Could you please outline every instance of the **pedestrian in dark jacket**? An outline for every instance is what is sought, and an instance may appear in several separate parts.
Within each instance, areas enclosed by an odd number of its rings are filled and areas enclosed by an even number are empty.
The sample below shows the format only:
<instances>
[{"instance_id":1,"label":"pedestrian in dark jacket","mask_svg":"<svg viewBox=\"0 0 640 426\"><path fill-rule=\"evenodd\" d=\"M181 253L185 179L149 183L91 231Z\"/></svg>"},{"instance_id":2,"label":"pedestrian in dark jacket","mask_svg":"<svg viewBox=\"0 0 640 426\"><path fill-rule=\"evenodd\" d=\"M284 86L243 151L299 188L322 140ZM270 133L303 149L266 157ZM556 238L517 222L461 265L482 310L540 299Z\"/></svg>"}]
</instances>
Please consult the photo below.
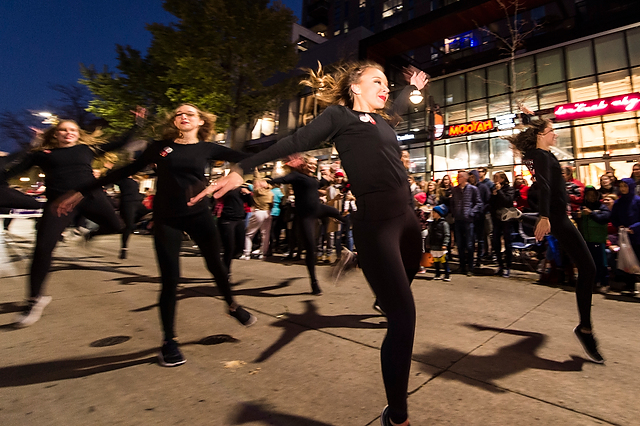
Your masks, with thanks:
<instances>
[{"instance_id":1,"label":"pedestrian in dark jacket","mask_svg":"<svg viewBox=\"0 0 640 426\"><path fill-rule=\"evenodd\" d=\"M578 225L578 227L586 242L595 263L597 271L596 276L596 284L599 288L608 286L608 275L606 255L606 242L608 234L608 225L611 215L611 213L605 205L599 201L599 193L594 186L589 185L585 187L584 201L581 209L574 215L574 219Z\"/></svg>"},{"instance_id":2,"label":"pedestrian in dark jacket","mask_svg":"<svg viewBox=\"0 0 640 426\"><path fill-rule=\"evenodd\" d=\"M481 260L486 254L489 247L487 239L487 229L486 216L489 212L489 203L491 196L491 187L481 180L479 170L471 170L469 178L469 182L477 187L479 192L480 198L483 204L483 211L474 219L474 229L475 239L477 243L477 249L475 265L478 269L481 265Z\"/></svg>"},{"instance_id":3,"label":"pedestrian in dark jacket","mask_svg":"<svg viewBox=\"0 0 640 426\"><path fill-rule=\"evenodd\" d=\"M503 222L501 219L504 209L512 208L514 200L514 189L510 185L507 175L502 171L497 171L493 177L495 185L494 185L490 202L490 210L493 226L492 246L498 263L498 269L495 274L499 276L509 277L512 263L512 239L511 237L512 227L509 222ZM504 242L504 261L503 259L501 237Z\"/></svg>"},{"instance_id":4,"label":"pedestrian in dark jacket","mask_svg":"<svg viewBox=\"0 0 640 426\"><path fill-rule=\"evenodd\" d=\"M448 253L450 250L450 229L449 225L444 218L448 212L447 207L443 204L433 207L432 213L433 221L429 224L429 229L425 243L425 247L426 251L431 252L434 257L435 274L434 279L437 280L442 279L440 272L440 264L443 264L444 274L444 281L450 281L450 271L448 261Z\"/></svg>"},{"instance_id":5,"label":"pedestrian in dark jacket","mask_svg":"<svg viewBox=\"0 0 640 426\"><path fill-rule=\"evenodd\" d=\"M469 173L465 171L458 171L458 185L452 189L451 208L455 222L454 221L455 238L458 249L461 273L472 276L474 264L474 223L476 218L482 215L484 205L481 200L478 189L474 185L468 184Z\"/></svg>"},{"instance_id":6,"label":"pedestrian in dark jacket","mask_svg":"<svg viewBox=\"0 0 640 426\"><path fill-rule=\"evenodd\" d=\"M611 221L614 226L618 227L622 226L629 229L629 239L637 258L640 256L640 196L635 195L636 183L632 178L622 178L619 184L620 197L614 204L611 216ZM635 275L629 274L624 274L625 290L635 292L635 285L636 279Z\"/></svg>"}]
</instances>

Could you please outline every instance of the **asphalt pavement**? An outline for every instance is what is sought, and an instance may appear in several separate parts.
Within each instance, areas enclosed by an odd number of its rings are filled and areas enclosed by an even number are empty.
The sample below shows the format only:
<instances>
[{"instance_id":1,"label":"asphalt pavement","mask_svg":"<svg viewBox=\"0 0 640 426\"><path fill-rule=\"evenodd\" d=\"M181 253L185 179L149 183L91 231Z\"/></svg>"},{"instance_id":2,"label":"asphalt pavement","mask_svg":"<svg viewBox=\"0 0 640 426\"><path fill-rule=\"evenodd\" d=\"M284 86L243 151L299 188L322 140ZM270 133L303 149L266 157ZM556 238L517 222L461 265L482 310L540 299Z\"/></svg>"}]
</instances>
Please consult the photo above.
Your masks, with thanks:
<instances>
[{"instance_id":1,"label":"asphalt pavement","mask_svg":"<svg viewBox=\"0 0 640 426\"><path fill-rule=\"evenodd\" d=\"M335 286L329 279L330 266L317 266L324 296L312 296L304 265L276 257L269 260L233 261L232 274L237 301L258 317L258 323L246 329L226 314L224 303L196 249L185 241L181 260L183 281L178 289L177 334L186 363L176 368L159 367L156 356L162 339L156 303L160 285L151 235L133 235L127 260L118 260L119 236L98 237L85 245L69 241L58 244L44 293L54 297L40 321L28 328L16 329L11 324L24 299L34 235L32 220L19 220L0 238L0 425L255 425L354 426L377 425L386 401L380 371L379 350L386 328L385 318L372 309L373 296L360 270L350 273ZM515 271L509 279L486 274L472 277L453 274L451 282L433 281L431 272L420 276L412 283L418 318L408 397L411 425L640 425L638 394L640 379L638 325L640 299L613 293L593 295L593 327L606 363L600 366L587 360L572 331L579 321L573 289L535 284L535 274Z\"/></svg>"}]
</instances>

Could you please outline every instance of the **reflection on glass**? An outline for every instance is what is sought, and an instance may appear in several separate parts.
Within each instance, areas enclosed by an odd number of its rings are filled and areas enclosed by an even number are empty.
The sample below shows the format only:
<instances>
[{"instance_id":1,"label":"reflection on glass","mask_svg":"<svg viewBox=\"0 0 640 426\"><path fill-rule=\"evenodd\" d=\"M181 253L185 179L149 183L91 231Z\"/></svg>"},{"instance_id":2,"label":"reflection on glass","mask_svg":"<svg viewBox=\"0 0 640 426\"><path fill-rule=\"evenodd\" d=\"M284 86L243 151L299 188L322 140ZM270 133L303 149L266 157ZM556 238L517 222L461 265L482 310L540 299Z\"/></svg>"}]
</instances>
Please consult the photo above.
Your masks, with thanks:
<instances>
[{"instance_id":1,"label":"reflection on glass","mask_svg":"<svg viewBox=\"0 0 640 426\"><path fill-rule=\"evenodd\" d=\"M598 86L599 84L600 97L603 98L631 92L630 77L627 70L623 70L598 76L599 81Z\"/></svg>"},{"instance_id":2,"label":"reflection on glass","mask_svg":"<svg viewBox=\"0 0 640 426\"><path fill-rule=\"evenodd\" d=\"M538 76L538 84L544 85L564 80L563 54L562 49L556 49L541 53L536 55L536 61Z\"/></svg>"},{"instance_id":3,"label":"reflection on glass","mask_svg":"<svg viewBox=\"0 0 640 426\"><path fill-rule=\"evenodd\" d=\"M470 167L474 168L482 166L486 166L490 163L489 158L489 141L485 139L486 140L475 141L469 143L469 159Z\"/></svg>"},{"instance_id":4,"label":"reflection on glass","mask_svg":"<svg viewBox=\"0 0 640 426\"><path fill-rule=\"evenodd\" d=\"M508 141L504 139L498 138L492 138L490 142L491 146L491 150L490 161L493 166L497 166L508 165L513 164L514 160L513 152Z\"/></svg>"},{"instance_id":5,"label":"reflection on glass","mask_svg":"<svg viewBox=\"0 0 640 426\"><path fill-rule=\"evenodd\" d=\"M449 155L447 161L448 165L448 169L467 169L469 166L469 155L467 150L467 146L466 142L462 143L455 143L448 146Z\"/></svg>"},{"instance_id":6,"label":"reflection on glass","mask_svg":"<svg viewBox=\"0 0 640 426\"><path fill-rule=\"evenodd\" d=\"M594 44L596 57L597 71L601 73L618 69L623 68L627 66L626 51L624 37L624 33L620 32L603 37L600 37L594 40Z\"/></svg>"},{"instance_id":7,"label":"reflection on glass","mask_svg":"<svg viewBox=\"0 0 640 426\"><path fill-rule=\"evenodd\" d=\"M571 79L595 74L595 69L593 59L591 41L586 41L580 43L572 44L566 48L567 62L567 70L568 78Z\"/></svg>"},{"instance_id":8,"label":"reflection on glass","mask_svg":"<svg viewBox=\"0 0 640 426\"><path fill-rule=\"evenodd\" d=\"M467 94L468 100L472 100L482 98L486 96L486 88L485 68L466 73L467 85Z\"/></svg>"},{"instance_id":9,"label":"reflection on glass","mask_svg":"<svg viewBox=\"0 0 640 426\"><path fill-rule=\"evenodd\" d=\"M595 77L588 77L568 82L568 86L569 92L570 102L574 102L591 100L599 98L598 89Z\"/></svg>"}]
</instances>

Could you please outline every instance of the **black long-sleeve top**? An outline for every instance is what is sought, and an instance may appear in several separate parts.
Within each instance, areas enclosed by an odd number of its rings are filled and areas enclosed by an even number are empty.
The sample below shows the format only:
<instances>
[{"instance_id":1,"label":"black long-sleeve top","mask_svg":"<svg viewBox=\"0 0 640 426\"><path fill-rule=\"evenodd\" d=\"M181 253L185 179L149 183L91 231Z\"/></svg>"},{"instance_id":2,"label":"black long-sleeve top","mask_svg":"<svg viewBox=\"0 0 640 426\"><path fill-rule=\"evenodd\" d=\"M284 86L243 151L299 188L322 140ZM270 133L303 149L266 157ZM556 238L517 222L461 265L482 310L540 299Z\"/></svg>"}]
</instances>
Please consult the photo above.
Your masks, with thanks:
<instances>
[{"instance_id":1,"label":"black long-sleeve top","mask_svg":"<svg viewBox=\"0 0 640 426\"><path fill-rule=\"evenodd\" d=\"M96 180L93 174L92 162L95 157L120 148L128 142L135 131L135 127L116 140L108 143L90 146L79 143L70 147L45 149L31 152L21 161L2 173L2 181L11 178L35 166L40 167L45 175L46 196L49 201L53 200L67 192L81 186L90 184Z\"/></svg>"},{"instance_id":2,"label":"black long-sleeve top","mask_svg":"<svg viewBox=\"0 0 640 426\"><path fill-rule=\"evenodd\" d=\"M212 143L201 141L195 144L179 144L172 141L163 140L152 142L137 160L126 166L113 171L109 174L85 186L76 186L77 190L85 194L98 187L114 183L123 178L135 174L149 164L156 163L157 186L153 204L154 219L186 216L199 213L209 208L209 201L206 197L193 206L186 206L189 200L207 187L208 181L204 174L206 166L213 160L221 160L236 162L246 158L246 154Z\"/></svg>"},{"instance_id":3,"label":"black long-sleeve top","mask_svg":"<svg viewBox=\"0 0 640 426\"><path fill-rule=\"evenodd\" d=\"M523 157L523 163L527 166L536 182L529 191L531 196L532 190L538 193L538 209L541 216L548 217L552 214L555 215L566 214L566 208L568 201L565 182L560 165L556 157L549 151L537 148L532 150L527 151Z\"/></svg>"},{"instance_id":4,"label":"black long-sleeve top","mask_svg":"<svg viewBox=\"0 0 640 426\"><path fill-rule=\"evenodd\" d=\"M491 197L489 201L489 207L492 217L497 218L498 216L497 214L498 210L505 208L510 208L514 207L514 189L509 183L505 183L499 188L494 195L492 191Z\"/></svg>"},{"instance_id":5,"label":"black long-sleeve top","mask_svg":"<svg viewBox=\"0 0 640 426\"><path fill-rule=\"evenodd\" d=\"M284 176L269 181L274 185L281 184L291 184L294 191L296 206L296 210L298 214L303 216L316 213L321 204L319 197L318 189L328 184L328 181L323 179L319 181L315 177L304 174L294 170L290 173Z\"/></svg>"},{"instance_id":6,"label":"black long-sleeve top","mask_svg":"<svg viewBox=\"0 0 640 426\"><path fill-rule=\"evenodd\" d=\"M349 178L353 194L357 197L374 192L394 191L406 187L408 203L410 201L406 171L400 159L401 152L395 131L379 114L358 112L344 106L332 105L307 125L299 129L293 134L281 140L269 148L241 162L240 165L246 173L262 163L287 156L293 153L313 149L325 141L332 141L339 154L343 166ZM416 87L411 85L404 88L394 104L394 111L406 110L409 93Z\"/></svg>"},{"instance_id":7,"label":"black long-sleeve top","mask_svg":"<svg viewBox=\"0 0 640 426\"><path fill-rule=\"evenodd\" d=\"M253 198L251 193L245 194L242 193L242 188L237 188L227 192L221 200L223 202L223 206L220 217L221 220L242 220L245 218L246 214L244 207L244 203L251 205L253 204Z\"/></svg>"}]
</instances>

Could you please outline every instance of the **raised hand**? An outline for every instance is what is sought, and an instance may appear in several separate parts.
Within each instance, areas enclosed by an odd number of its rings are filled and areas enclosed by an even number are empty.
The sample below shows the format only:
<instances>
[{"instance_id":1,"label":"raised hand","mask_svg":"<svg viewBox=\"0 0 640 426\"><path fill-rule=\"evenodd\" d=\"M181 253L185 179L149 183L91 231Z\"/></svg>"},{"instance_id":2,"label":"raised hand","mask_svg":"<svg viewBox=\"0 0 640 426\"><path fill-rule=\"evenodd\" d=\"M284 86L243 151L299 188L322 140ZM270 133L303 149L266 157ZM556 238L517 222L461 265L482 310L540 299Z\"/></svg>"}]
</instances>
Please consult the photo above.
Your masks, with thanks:
<instances>
[{"instance_id":1,"label":"raised hand","mask_svg":"<svg viewBox=\"0 0 640 426\"><path fill-rule=\"evenodd\" d=\"M414 85L418 90L422 90L427 84L429 79L429 75L424 72L413 66L409 66L404 68L403 73L405 77L409 84Z\"/></svg>"}]
</instances>

